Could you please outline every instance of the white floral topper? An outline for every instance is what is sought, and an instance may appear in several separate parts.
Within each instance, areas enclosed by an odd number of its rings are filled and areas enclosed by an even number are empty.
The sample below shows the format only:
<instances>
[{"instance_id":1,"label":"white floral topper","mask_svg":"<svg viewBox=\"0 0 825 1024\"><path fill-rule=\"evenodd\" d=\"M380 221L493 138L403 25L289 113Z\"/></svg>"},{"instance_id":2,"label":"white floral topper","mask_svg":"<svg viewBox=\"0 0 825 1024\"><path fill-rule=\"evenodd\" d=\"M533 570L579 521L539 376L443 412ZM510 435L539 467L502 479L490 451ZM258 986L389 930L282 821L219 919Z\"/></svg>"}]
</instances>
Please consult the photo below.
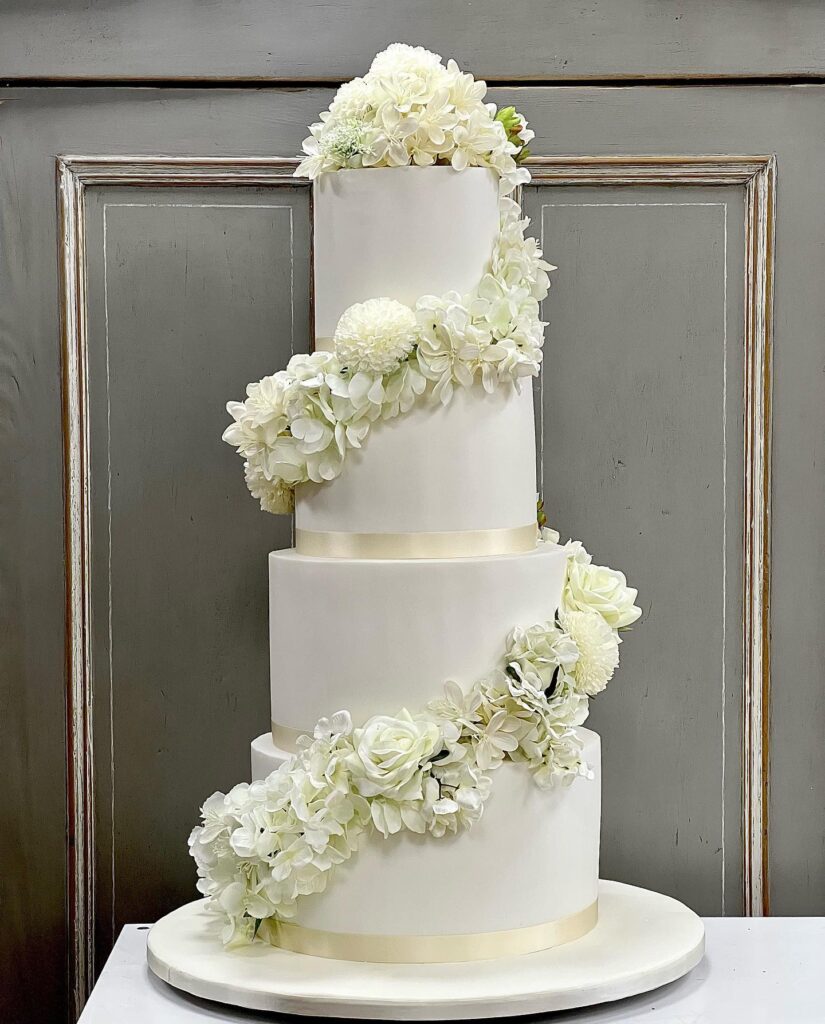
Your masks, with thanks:
<instances>
[{"instance_id":1,"label":"white floral topper","mask_svg":"<svg viewBox=\"0 0 825 1024\"><path fill-rule=\"evenodd\" d=\"M464 693L456 682L447 681L442 698L431 701L419 715L404 709L394 716L378 715L355 729L347 711L319 721L312 736L299 740L299 751L265 780L237 786L227 794L215 793L202 807L202 822L191 834L188 847L198 866L198 889L209 898L211 908L225 917L224 942L247 942L256 935L260 921L293 917L298 897L325 890L332 868L350 858L369 831L388 836L403 830L440 837L470 828L481 816L492 785L490 774L506 760L524 764L542 789L592 775L581 757L581 743L575 728L587 719L589 697L606 687L618 662L619 631L637 620L636 590L628 587L622 574L594 564L580 543L567 544L567 577L555 620L511 632L500 665ZM555 542L559 535L545 530L545 540Z\"/></svg>"},{"instance_id":2,"label":"white floral topper","mask_svg":"<svg viewBox=\"0 0 825 1024\"><path fill-rule=\"evenodd\" d=\"M483 103L487 84L461 72L453 59L444 65L440 56L421 48L395 42L376 56L367 74L341 85L329 107L310 128L311 135L302 143L305 156L294 174L312 178L342 168L450 164L458 171L470 166L490 167L499 175L503 195L531 179L528 170L519 164L527 155L526 146L534 136L525 119L511 107L498 111L494 103Z\"/></svg>"}]
</instances>

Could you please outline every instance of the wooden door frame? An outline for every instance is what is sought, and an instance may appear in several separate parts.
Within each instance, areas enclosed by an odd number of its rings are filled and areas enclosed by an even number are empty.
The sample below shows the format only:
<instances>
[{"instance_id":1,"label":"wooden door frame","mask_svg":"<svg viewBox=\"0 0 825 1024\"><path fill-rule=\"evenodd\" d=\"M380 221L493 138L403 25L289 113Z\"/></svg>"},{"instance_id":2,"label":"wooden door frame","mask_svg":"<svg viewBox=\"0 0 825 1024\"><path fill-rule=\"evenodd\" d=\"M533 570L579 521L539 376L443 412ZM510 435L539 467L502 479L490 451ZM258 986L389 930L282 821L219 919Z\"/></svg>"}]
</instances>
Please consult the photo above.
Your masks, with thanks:
<instances>
[{"instance_id":1,"label":"wooden door frame","mask_svg":"<svg viewBox=\"0 0 825 1024\"><path fill-rule=\"evenodd\" d=\"M91 186L166 187L230 186L295 186L296 158L214 158L154 156L62 156L57 159L61 293L66 570L68 894L70 991L78 1014L94 982L95 940L93 666L91 656L90 480L88 405L88 342L86 228L86 189ZM743 186L745 191L745 244L744 517L742 650L744 671L741 749L743 785L741 819L743 834L744 913L756 916L768 913L768 828L770 644L770 481L772 318L776 160L774 156L593 156L531 157L532 183L559 186Z\"/></svg>"},{"instance_id":2,"label":"wooden door frame","mask_svg":"<svg viewBox=\"0 0 825 1024\"><path fill-rule=\"evenodd\" d=\"M66 597L66 727L67 761L69 985L75 1015L79 1015L95 981L95 778L94 774L95 752L93 716L94 684L91 651L91 530L88 375L89 334L87 308L86 191L90 186L167 187L219 186L252 187L294 187L303 183L292 176L298 160L277 158L202 158L150 156L58 156L57 175L61 283L61 355L62 359Z\"/></svg>"}]
</instances>

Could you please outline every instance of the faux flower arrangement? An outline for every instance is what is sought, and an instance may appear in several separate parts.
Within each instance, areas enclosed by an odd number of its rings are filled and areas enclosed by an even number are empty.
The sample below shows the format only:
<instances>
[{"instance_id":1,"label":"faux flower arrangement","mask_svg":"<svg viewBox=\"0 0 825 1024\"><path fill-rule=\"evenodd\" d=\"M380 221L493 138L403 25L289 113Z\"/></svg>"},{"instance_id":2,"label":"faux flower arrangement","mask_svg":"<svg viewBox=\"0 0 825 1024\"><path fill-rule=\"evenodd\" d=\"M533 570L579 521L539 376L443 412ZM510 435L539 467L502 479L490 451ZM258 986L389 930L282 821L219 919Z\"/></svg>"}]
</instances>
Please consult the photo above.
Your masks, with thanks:
<instances>
[{"instance_id":1,"label":"faux flower arrangement","mask_svg":"<svg viewBox=\"0 0 825 1024\"><path fill-rule=\"evenodd\" d=\"M511 107L497 111L495 104L483 102L487 84L461 72L453 59L444 65L440 56L421 48L395 42L375 57L367 74L340 86L329 109L320 115L320 121L310 127L310 136L303 142L304 157L294 175L313 179L321 174L345 168L449 164L459 171L468 166L486 166L498 172L503 195L529 180L530 174L520 163L528 155L527 144L534 136L525 119Z\"/></svg>"},{"instance_id":2,"label":"faux flower arrangement","mask_svg":"<svg viewBox=\"0 0 825 1024\"><path fill-rule=\"evenodd\" d=\"M499 386L518 386L521 378L538 374L542 354L544 324L540 319L539 303L548 292L550 266L534 238L524 235L528 222L513 199L500 199L500 229L488 269L473 292L463 297L455 292L420 297L413 309L389 298L377 298L353 305L341 315L334 336L334 350L292 356L286 369L248 386L245 402L228 402L227 409L234 421L222 435L244 457L247 486L266 512L290 513L294 506L294 487L300 483L329 481L341 474L348 450L362 447L373 424L408 412L418 401L428 400L449 404L456 386L469 387L479 380L489 393Z\"/></svg>"},{"instance_id":3,"label":"faux flower arrangement","mask_svg":"<svg viewBox=\"0 0 825 1024\"><path fill-rule=\"evenodd\" d=\"M567 543L567 574L559 609L553 621L511 631L500 665L465 692L453 681L446 682L443 697L431 701L420 714L377 715L355 729L346 710L318 722L313 737L301 737L298 752L264 780L236 786L228 794L216 793L202 805L202 823L191 832L189 847L198 869L198 890L209 898L209 907L225 917L223 939L226 944L252 941L263 923L294 916L298 897L324 891L333 868L351 857L366 834L377 832L386 837L404 830L439 837L468 829L480 818L492 784L490 774L506 760L524 764L542 789L593 775L581 758L582 747L575 728L587 718L589 698L604 689L618 664L619 633L639 618L635 591L620 572L596 565L579 542ZM544 529L543 541L556 543L559 534Z\"/></svg>"}]
</instances>

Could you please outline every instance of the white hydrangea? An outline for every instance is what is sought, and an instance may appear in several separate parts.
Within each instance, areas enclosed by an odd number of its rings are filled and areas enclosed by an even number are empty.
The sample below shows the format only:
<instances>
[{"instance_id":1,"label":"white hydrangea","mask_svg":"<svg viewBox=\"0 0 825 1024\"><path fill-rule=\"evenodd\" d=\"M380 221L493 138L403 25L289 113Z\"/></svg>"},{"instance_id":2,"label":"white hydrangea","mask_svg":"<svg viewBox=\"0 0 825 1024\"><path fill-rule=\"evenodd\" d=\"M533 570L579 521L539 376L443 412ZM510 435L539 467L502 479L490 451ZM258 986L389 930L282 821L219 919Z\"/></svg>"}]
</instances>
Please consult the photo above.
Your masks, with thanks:
<instances>
[{"instance_id":1,"label":"white hydrangea","mask_svg":"<svg viewBox=\"0 0 825 1024\"><path fill-rule=\"evenodd\" d=\"M340 364L355 373L360 371L382 375L391 373L411 354L417 339L417 323L414 311L398 301L388 298L375 298L350 306L340 317L334 335L334 348Z\"/></svg>"},{"instance_id":2,"label":"white hydrangea","mask_svg":"<svg viewBox=\"0 0 825 1024\"><path fill-rule=\"evenodd\" d=\"M367 74L343 84L302 145L304 156L295 174L311 178L343 168L445 164L461 170L469 166L490 167L500 176L502 195L531 179L528 170L519 164L533 135L523 117L510 108L498 112L494 104L484 102L486 84L461 71L452 59L445 66L440 56L423 48L395 43L376 56Z\"/></svg>"},{"instance_id":3,"label":"white hydrangea","mask_svg":"<svg viewBox=\"0 0 825 1024\"><path fill-rule=\"evenodd\" d=\"M620 638L597 611L586 610L582 611L563 611L560 615L560 624L578 648L579 656L572 670L572 676L578 691L589 696L599 693L606 687L619 663L619 648Z\"/></svg>"},{"instance_id":4,"label":"white hydrangea","mask_svg":"<svg viewBox=\"0 0 825 1024\"><path fill-rule=\"evenodd\" d=\"M574 641L552 621L525 629L516 628L509 636L507 654L508 664L517 666L521 676L535 687L546 690L551 686L558 670L567 675L572 671L579 657L579 651Z\"/></svg>"}]
</instances>

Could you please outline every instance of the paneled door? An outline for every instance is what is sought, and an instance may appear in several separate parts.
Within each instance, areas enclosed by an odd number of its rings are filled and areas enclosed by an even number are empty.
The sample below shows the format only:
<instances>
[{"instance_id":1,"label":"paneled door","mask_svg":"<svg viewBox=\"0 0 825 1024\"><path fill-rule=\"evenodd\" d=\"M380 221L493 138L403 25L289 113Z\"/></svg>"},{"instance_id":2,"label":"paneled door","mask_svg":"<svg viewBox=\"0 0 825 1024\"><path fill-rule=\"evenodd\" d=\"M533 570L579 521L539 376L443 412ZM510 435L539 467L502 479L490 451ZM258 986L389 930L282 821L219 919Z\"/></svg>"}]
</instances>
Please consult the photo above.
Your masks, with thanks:
<instances>
[{"instance_id":1,"label":"paneled door","mask_svg":"<svg viewBox=\"0 0 825 1024\"><path fill-rule=\"evenodd\" d=\"M286 84L22 85L0 91L0 622L0 770L6 782L0 857L2 1019L52 1022L77 1011L124 922L152 920L195 894L186 840L203 798L248 776L249 740L268 727L267 551L290 544L290 522L261 514L246 493L237 457L221 440L227 400L310 344L311 196L291 172L306 128L332 97L323 68L299 65ZM825 255L824 86L816 84L547 85L548 70L535 53L529 75L495 64L492 100L517 103L536 131L534 177L522 200L549 259L560 266L544 309L549 328L538 402L539 477L550 522L638 584L644 619L625 640L620 676L594 704L592 721L603 737L605 766L602 874L672 893L704 914L825 913L823 618L825 603ZM448 18L441 38L425 40L474 68L473 54ZM370 58L363 39L346 59L362 70Z\"/></svg>"}]
</instances>

